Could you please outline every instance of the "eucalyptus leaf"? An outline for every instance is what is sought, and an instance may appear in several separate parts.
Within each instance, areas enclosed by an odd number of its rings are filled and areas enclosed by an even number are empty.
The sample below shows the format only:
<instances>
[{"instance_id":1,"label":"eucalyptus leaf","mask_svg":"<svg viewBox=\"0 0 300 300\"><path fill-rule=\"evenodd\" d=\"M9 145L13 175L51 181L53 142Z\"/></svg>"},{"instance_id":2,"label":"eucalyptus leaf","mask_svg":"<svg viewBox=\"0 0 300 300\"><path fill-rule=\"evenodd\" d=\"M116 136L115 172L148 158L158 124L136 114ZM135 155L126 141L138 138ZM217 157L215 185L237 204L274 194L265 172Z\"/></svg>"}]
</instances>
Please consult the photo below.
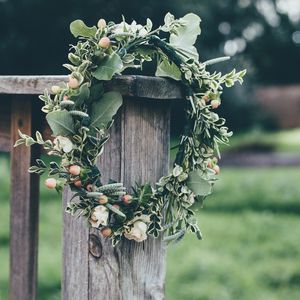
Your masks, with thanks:
<instances>
[{"instance_id":1,"label":"eucalyptus leaf","mask_svg":"<svg viewBox=\"0 0 300 300\"><path fill-rule=\"evenodd\" d=\"M87 104L89 104L100 99L103 96L104 92L103 84L102 82L98 82L96 83L91 85L90 90L90 96L87 102Z\"/></svg>"},{"instance_id":2,"label":"eucalyptus leaf","mask_svg":"<svg viewBox=\"0 0 300 300\"><path fill-rule=\"evenodd\" d=\"M97 29L95 26L91 27L89 27L81 20L74 20L70 25L70 30L74 37L82 36L83 37L94 37L97 31Z\"/></svg>"},{"instance_id":3,"label":"eucalyptus leaf","mask_svg":"<svg viewBox=\"0 0 300 300\"><path fill-rule=\"evenodd\" d=\"M56 111L48 113L46 117L48 123L53 133L53 136L57 136L59 135L66 136L74 134L74 124L73 119L70 113L66 110L61 110L63 111Z\"/></svg>"},{"instance_id":4,"label":"eucalyptus leaf","mask_svg":"<svg viewBox=\"0 0 300 300\"><path fill-rule=\"evenodd\" d=\"M200 25L201 20L200 17L192 13L189 13L183 17L178 20L183 24L177 28L173 31L170 36L170 44L175 47L185 52L194 58L198 60L198 56L197 49L192 45L194 45L198 36L201 32Z\"/></svg>"},{"instance_id":5,"label":"eucalyptus leaf","mask_svg":"<svg viewBox=\"0 0 300 300\"><path fill-rule=\"evenodd\" d=\"M97 101L93 102L91 112L91 126L99 128L104 126L105 127L108 123L112 121L114 115L115 115L122 104L123 100L121 94L118 92L113 91L103 94L102 98Z\"/></svg>"},{"instance_id":6,"label":"eucalyptus leaf","mask_svg":"<svg viewBox=\"0 0 300 300\"><path fill-rule=\"evenodd\" d=\"M96 79L101 80L111 80L114 74L119 73L122 71L123 67L123 63L120 57L117 53L114 52L114 53L104 58L100 65L98 67L92 74Z\"/></svg>"},{"instance_id":7,"label":"eucalyptus leaf","mask_svg":"<svg viewBox=\"0 0 300 300\"><path fill-rule=\"evenodd\" d=\"M201 173L203 172L199 170L194 170L189 173L189 176L187 181L187 185L196 196L206 196L212 193L212 184L208 181L203 178Z\"/></svg>"},{"instance_id":8,"label":"eucalyptus leaf","mask_svg":"<svg viewBox=\"0 0 300 300\"><path fill-rule=\"evenodd\" d=\"M90 95L89 83L87 82L83 84L80 87L78 94L76 94L70 97L71 100L74 101L77 106L79 106L85 102L89 99Z\"/></svg>"},{"instance_id":9,"label":"eucalyptus leaf","mask_svg":"<svg viewBox=\"0 0 300 300\"><path fill-rule=\"evenodd\" d=\"M164 59L158 64L157 69L155 75L156 76L164 77L168 77L173 79L177 81L181 80L181 72L179 68L172 62L170 62L166 59Z\"/></svg>"}]
</instances>

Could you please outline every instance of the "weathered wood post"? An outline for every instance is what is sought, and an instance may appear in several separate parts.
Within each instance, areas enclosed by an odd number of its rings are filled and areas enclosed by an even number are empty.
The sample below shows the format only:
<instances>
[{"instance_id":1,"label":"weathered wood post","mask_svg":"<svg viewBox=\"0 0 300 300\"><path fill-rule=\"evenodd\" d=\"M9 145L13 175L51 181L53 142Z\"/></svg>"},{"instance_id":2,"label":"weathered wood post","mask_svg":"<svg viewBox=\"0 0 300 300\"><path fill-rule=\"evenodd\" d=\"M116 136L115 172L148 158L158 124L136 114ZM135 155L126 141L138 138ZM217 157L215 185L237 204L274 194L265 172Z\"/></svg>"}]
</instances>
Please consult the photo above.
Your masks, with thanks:
<instances>
[{"instance_id":1,"label":"weathered wood post","mask_svg":"<svg viewBox=\"0 0 300 300\"><path fill-rule=\"evenodd\" d=\"M29 175L27 169L39 155L39 149L22 147L14 148L12 146L18 137L17 131L18 127L25 133L30 134L39 129L47 139L49 130L39 113L40 103L36 96L51 86L67 80L67 76L0 76L0 94L9 95L0 104L0 151L11 152L11 180L12 184L10 250L11 261L10 268L10 300L36 300L37 260L39 181L37 176ZM79 220L64 213L62 300L121 300L161 299L164 297L165 249L161 239L150 239L142 243L127 241L113 249L110 242L100 237L97 231L88 228ZM118 114L112 130L111 138L106 147L99 165L102 172L104 181L110 178L123 182L128 188L136 182L149 182L153 184L168 171L169 137L170 100L182 98L179 85L165 79L139 76L120 76L108 83L108 90L118 90L125 98L124 104ZM63 205L64 209L71 194L65 190Z\"/></svg>"},{"instance_id":2,"label":"weathered wood post","mask_svg":"<svg viewBox=\"0 0 300 300\"><path fill-rule=\"evenodd\" d=\"M111 242L100 237L99 233L93 229L87 229L80 219L64 214L63 252L64 257L63 276L63 289L62 300L94 300L98 299L105 300L115 300L122 299L126 300L159 299L164 299L165 259L165 247L161 239L149 239L142 243L138 243L126 240L115 248L111 247ZM110 178L122 181L128 189L136 182L150 182L154 184L162 175L167 174L169 165L169 138L170 102L166 98L174 98L179 89L174 90L164 81L156 80L152 78L135 78L134 84L128 80L127 84L132 88L132 97L126 97L122 109L119 111L112 130L111 137L99 162L100 170L104 176L104 182ZM70 191L66 191L64 195L64 208L70 197Z\"/></svg>"},{"instance_id":3,"label":"weathered wood post","mask_svg":"<svg viewBox=\"0 0 300 300\"><path fill-rule=\"evenodd\" d=\"M13 148L13 144L18 137L18 129L28 134L33 134L38 128L33 116L39 116L33 104L33 100L31 96L22 96L21 100L14 96L11 105L11 184L10 229L10 285L9 289L10 295L10 300L15 300L19 299L30 300L36 299L37 263L38 231L39 191L39 177L35 174L28 174L28 169L35 161L39 156L39 147L34 147L30 148L26 147Z\"/></svg>"}]
</instances>

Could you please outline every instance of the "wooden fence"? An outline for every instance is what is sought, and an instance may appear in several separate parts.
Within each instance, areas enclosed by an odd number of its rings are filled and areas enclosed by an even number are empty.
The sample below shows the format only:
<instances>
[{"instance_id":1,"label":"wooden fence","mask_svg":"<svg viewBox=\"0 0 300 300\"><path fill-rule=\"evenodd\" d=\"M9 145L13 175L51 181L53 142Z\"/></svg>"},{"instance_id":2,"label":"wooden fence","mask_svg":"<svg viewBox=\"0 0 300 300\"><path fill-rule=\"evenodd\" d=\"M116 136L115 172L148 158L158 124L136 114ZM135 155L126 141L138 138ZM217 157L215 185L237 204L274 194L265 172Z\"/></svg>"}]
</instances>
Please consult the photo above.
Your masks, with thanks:
<instances>
[{"instance_id":1,"label":"wooden fence","mask_svg":"<svg viewBox=\"0 0 300 300\"><path fill-rule=\"evenodd\" d=\"M24 146L13 148L12 146L18 137L17 128L28 135L38 130L49 137L49 130L40 111L41 103L37 97L44 89L67 79L67 76L0 76L0 151L11 153L11 187L10 242L10 300L36 300L37 271L39 192L39 178L35 175L29 175L27 169L41 153L39 147L28 148ZM125 241L115 248L111 247L110 241L104 239L93 229L88 229L81 221L63 213L63 250L62 299L67 300L123 299L127 300L160 299L164 298L165 250L161 239L149 239L143 243ZM118 113L112 131L112 135L99 162L99 166L106 179L111 178L122 181L128 188L135 182L154 182L168 170L170 102L166 100L182 98L180 88L172 82L159 78L136 76L121 76L116 78L105 87L109 90L119 90L124 97L124 104ZM62 212L71 194L67 189L64 193Z\"/></svg>"}]
</instances>

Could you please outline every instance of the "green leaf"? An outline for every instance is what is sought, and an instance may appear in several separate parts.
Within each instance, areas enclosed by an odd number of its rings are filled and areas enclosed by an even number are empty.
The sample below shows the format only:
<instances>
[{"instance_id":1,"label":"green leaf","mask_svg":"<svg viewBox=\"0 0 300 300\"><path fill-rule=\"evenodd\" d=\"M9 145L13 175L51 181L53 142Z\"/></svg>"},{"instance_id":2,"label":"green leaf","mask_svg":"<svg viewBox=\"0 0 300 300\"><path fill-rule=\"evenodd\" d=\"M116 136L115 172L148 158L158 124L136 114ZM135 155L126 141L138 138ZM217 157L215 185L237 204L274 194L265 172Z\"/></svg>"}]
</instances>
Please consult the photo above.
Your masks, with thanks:
<instances>
[{"instance_id":1,"label":"green leaf","mask_svg":"<svg viewBox=\"0 0 300 300\"><path fill-rule=\"evenodd\" d=\"M86 101L87 101L90 95L89 83L87 82L83 84L80 87L78 94L74 95L70 97L70 100L75 102L76 105L79 106L85 102Z\"/></svg>"},{"instance_id":2,"label":"green leaf","mask_svg":"<svg viewBox=\"0 0 300 300\"><path fill-rule=\"evenodd\" d=\"M98 67L92 74L96 79L101 80L111 80L114 74L119 73L122 71L123 67L123 63L119 55L114 52L114 53L104 58L102 62Z\"/></svg>"},{"instance_id":3,"label":"green leaf","mask_svg":"<svg viewBox=\"0 0 300 300\"><path fill-rule=\"evenodd\" d=\"M22 139L19 139L15 142L14 147L16 147L25 143L25 139L21 138Z\"/></svg>"},{"instance_id":4,"label":"green leaf","mask_svg":"<svg viewBox=\"0 0 300 300\"><path fill-rule=\"evenodd\" d=\"M177 165L176 165L173 170L172 173L174 177L178 177L183 171L183 168L181 166Z\"/></svg>"},{"instance_id":5,"label":"green leaf","mask_svg":"<svg viewBox=\"0 0 300 300\"><path fill-rule=\"evenodd\" d=\"M113 118L122 104L123 100L121 94L118 92L111 91L113 92L108 92L104 94L100 100L93 102L92 106L91 117L91 126L97 127L99 128L106 125L107 124L112 121Z\"/></svg>"},{"instance_id":6,"label":"green leaf","mask_svg":"<svg viewBox=\"0 0 300 300\"><path fill-rule=\"evenodd\" d=\"M191 57L198 59L198 55L197 50L193 45L194 45L198 36L201 32L200 25L201 20L200 17L192 13L190 13L179 19L182 24L181 26L175 29L175 32L171 33L170 38L170 44L175 47L183 51Z\"/></svg>"},{"instance_id":7,"label":"green leaf","mask_svg":"<svg viewBox=\"0 0 300 300\"><path fill-rule=\"evenodd\" d=\"M196 196L206 196L212 193L212 187L211 183L203 178L200 170L190 171L189 176L187 181L187 185L192 191Z\"/></svg>"},{"instance_id":8,"label":"green leaf","mask_svg":"<svg viewBox=\"0 0 300 300\"><path fill-rule=\"evenodd\" d=\"M87 103L89 104L95 101L96 101L102 97L104 93L103 83L101 82L97 82L99 83L92 84L90 88L90 96Z\"/></svg>"},{"instance_id":9,"label":"green leaf","mask_svg":"<svg viewBox=\"0 0 300 300\"><path fill-rule=\"evenodd\" d=\"M151 185L149 184L145 184L145 185L140 187L139 190L138 199L139 205L143 205L147 203L151 198L153 194L152 191Z\"/></svg>"},{"instance_id":10,"label":"green leaf","mask_svg":"<svg viewBox=\"0 0 300 300\"><path fill-rule=\"evenodd\" d=\"M86 26L84 22L81 20L74 20L70 25L70 30L74 37L82 36L83 37L94 37L97 31L97 29L95 26L91 27Z\"/></svg>"},{"instance_id":11,"label":"green leaf","mask_svg":"<svg viewBox=\"0 0 300 300\"><path fill-rule=\"evenodd\" d=\"M63 111L58 111L50 112L46 117L48 123L53 133L53 136L59 136L57 135L67 136L73 134L74 134L74 126L73 119L70 113L66 110L61 110Z\"/></svg>"},{"instance_id":12,"label":"green leaf","mask_svg":"<svg viewBox=\"0 0 300 300\"><path fill-rule=\"evenodd\" d=\"M157 69L155 75L156 76L164 77L168 77L178 81L181 80L181 72L179 68L172 62L169 62L169 61L165 59L161 61L157 67Z\"/></svg>"}]
</instances>

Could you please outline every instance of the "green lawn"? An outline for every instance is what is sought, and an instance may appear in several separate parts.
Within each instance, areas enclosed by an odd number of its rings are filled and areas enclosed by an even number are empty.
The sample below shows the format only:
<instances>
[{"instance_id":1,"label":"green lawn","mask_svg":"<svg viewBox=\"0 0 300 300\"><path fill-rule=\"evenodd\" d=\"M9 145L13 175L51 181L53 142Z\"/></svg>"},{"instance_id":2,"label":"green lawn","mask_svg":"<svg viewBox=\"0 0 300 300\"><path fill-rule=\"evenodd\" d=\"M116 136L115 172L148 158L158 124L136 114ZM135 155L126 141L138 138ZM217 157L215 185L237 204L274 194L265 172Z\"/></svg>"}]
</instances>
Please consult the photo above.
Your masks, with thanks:
<instances>
[{"instance_id":1,"label":"green lawn","mask_svg":"<svg viewBox=\"0 0 300 300\"><path fill-rule=\"evenodd\" d=\"M227 152L228 151L247 150L251 149L259 151L261 150L281 152L282 153L299 153L300 143L300 128L293 129L285 130L271 132L267 132L259 130L253 130L250 132L235 134L230 138L230 147L224 146L221 147L223 151Z\"/></svg>"},{"instance_id":2,"label":"green lawn","mask_svg":"<svg viewBox=\"0 0 300 300\"><path fill-rule=\"evenodd\" d=\"M289 300L300 299L300 242L299 238L300 222L300 170L296 168L248 169L244 168L235 169L227 168L222 171L220 180L216 185L214 195L207 200L204 210L199 208L198 217L204 240L199 242L192 236L187 236L181 243L169 246L166 291L168 300L191 300L195 299L224 300L229 299L248 300L259 299L268 300L285 299ZM42 188L42 194L40 216L39 259L39 299L44 300L60 299L61 210L59 197L53 192L49 192ZM1 176L0 186L0 299L7 299L9 224L9 176ZM7 156L0 155L0 168L2 174L7 174L9 167Z\"/></svg>"}]
</instances>

